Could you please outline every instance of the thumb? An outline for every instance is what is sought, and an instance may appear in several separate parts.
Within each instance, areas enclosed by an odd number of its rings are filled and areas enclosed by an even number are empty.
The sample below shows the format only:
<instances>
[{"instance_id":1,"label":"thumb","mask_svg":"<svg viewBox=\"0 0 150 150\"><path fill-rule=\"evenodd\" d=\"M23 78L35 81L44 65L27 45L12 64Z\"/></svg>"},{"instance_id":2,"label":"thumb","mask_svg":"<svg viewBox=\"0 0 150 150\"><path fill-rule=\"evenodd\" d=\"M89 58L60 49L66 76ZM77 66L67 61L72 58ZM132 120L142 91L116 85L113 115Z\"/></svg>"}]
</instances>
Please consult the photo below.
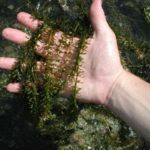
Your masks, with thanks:
<instances>
[{"instance_id":1,"label":"thumb","mask_svg":"<svg viewBox=\"0 0 150 150\"><path fill-rule=\"evenodd\" d=\"M90 9L90 16L91 22L96 33L98 33L104 31L106 28L107 30L109 26L106 20L106 19L103 8L102 7L102 0L92 0L92 3Z\"/></svg>"}]
</instances>

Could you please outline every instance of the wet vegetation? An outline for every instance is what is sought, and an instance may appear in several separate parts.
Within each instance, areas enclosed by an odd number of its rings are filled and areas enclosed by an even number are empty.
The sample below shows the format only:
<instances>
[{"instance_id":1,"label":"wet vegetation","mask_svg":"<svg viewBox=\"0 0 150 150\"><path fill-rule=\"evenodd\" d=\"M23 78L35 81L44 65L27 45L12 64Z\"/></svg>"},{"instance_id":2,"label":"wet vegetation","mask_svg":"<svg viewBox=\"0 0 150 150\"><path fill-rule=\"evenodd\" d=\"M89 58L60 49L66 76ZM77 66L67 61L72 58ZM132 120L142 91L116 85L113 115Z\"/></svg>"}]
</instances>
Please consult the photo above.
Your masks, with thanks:
<instances>
[{"instance_id":1,"label":"wet vegetation","mask_svg":"<svg viewBox=\"0 0 150 150\"><path fill-rule=\"evenodd\" d=\"M68 99L60 97L58 93L63 89L67 81L78 76L80 63L82 61L81 56L85 51L86 39L91 36L93 31L88 18L88 11L91 1L89 0L53 0L49 1L37 0L29 1L26 3L16 0L12 1L0 1L0 17L3 21L0 25L0 30L7 26L12 26L23 30L32 36L29 42L21 46L15 45L1 38L0 56L8 56L17 57L19 61L13 71L9 72L1 70L0 81L1 86L0 101L0 148L5 150L10 149L31 149L43 150L47 149L56 150L124 150L133 150L150 149L150 144L140 137L129 127L122 121L105 107L86 104L78 104L75 97L79 89L76 88L77 80L75 80L74 87L72 91L72 96ZM124 67L150 83L150 5L150 0L145 0L141 1L135 0L108 0L103 3L108 22L115 32L117 37L119 46L122 63ZM44 24L39 27L36 31L32 33L15 22L14 18L19 11L29 11L34 17L44 21ZM15 82L17 81L21 82L23 86L22 94L11 94L6 92L2 87L9 82ZM38 40L46 44L45 48L47 52L46 57L40 57L35 52L35 46ZM42 61L44 65L44 73L38 73L36 69L36 61ZM55 32L60 31L64 31L58 45L55 44L54 39ZM75 54L69 49L72 43L75 48ZM78 37L80 40L74 44L72 37ZM62 62L61 56L65 54L65 57ZM66 49L66 53L61 49ZM21 64L26 64L24 68ZM53 51L50 50L55 47Z\"/></svg>"}]
</instances>

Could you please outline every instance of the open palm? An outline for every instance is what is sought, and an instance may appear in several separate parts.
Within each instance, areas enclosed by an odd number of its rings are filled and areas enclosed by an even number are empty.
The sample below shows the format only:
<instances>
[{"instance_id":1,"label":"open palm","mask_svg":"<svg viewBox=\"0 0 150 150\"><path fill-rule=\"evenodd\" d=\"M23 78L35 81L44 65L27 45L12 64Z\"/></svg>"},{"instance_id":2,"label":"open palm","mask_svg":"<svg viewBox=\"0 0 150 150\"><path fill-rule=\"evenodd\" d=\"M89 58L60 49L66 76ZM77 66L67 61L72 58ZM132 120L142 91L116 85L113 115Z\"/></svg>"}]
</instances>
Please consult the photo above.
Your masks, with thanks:
<instances>
[{"instance_id":1,"label":"open palm","mask_svg":"<svg viewBox=\"0 0 150 150\"><path fill-rule=\"evenodd\" d=\"M91 22L93 26L94 30L93 38L88 39L87 49L87 53L83 57L83 61L81 67L82 72L78 78L81 82L77 85L81 89L77 96L80 101L86 102L99 103L103 104L107 101L109 93L122 70L123 70L120 61L116 39L115 35L109 26L107 22L102 8L102 4L101 0L93 0L90 10L90 14ZM29 40L30 36L25 33L16 29L7 28L3 30L3 37L9 40L18 44L21 44ZM36 29L41 22L37 20L33 20L30 14L24 12L20 12L17 16L18 21L25 26L32 30ZM15 58L1 57L0 60L0 68L5 69L12 69L17 61ZM8 91L13 92L19 92L20 88L20 83L11 83L6 86ZM37 48L36 50L39 55L43 55L44 49L42 48ZM69 95L70 88L72 87L67 87L65 92Z\"/></svg>"}]
</instances>

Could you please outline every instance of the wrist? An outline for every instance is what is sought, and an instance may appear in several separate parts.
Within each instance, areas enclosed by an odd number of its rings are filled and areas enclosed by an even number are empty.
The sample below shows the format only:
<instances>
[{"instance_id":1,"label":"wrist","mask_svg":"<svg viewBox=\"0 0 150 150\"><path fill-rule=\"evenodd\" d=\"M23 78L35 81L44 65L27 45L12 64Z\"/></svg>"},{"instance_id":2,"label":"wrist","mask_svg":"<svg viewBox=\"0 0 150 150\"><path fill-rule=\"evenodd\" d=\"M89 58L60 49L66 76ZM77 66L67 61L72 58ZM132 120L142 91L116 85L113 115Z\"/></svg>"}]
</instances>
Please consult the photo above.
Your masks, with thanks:
<instances>
[{"instance_id":1,"label":"wrist","mask_svg":"<svg viewBox=\"0 0 150 150\"><path fill-rule=\"evenodd\" d=\"M83 102L88 102L97 104L106 105L111 100L113 95L112 94L116 88L121 82L122 79L120 79L126 71L122 69L122 66L119 71L116 74L109 76L100 77L100 79L91 79L85 82L84 83L86 84L81 86L85 88L81 88L81 93L80 98L83 97L84 97L85 101L84 99Z\"/></svg>"},{"instance_id":2,"label":"wrist","mask_svg":"<svg viewBox=\"0 0 150 150\"><path fill-rule=\"evenodd\" d=\"M122 69L118 74L114 80L113 81L110 88L109 89L106 99L104 103L104 105L106 105L107 106L110 100L111 101L113 99L114 99L115 92L116 94L120 88L120 87L123 83L126 77L126 74L128 74L126 70Z\"/></svg>"}]
</instances>

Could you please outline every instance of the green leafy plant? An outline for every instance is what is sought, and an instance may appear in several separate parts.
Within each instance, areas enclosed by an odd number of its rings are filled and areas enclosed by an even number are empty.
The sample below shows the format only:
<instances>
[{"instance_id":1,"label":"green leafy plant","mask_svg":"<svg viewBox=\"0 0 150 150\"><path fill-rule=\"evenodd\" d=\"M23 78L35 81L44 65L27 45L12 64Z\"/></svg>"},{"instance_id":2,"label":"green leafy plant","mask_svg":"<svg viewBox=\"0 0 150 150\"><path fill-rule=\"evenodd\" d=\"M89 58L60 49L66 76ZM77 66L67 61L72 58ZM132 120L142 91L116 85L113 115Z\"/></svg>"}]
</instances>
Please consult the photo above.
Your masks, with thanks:
<instances>
[{"instance_id":1,"label":"green leafy plant","mask_svg":"<svg viewBox=\"0 0 150 150\"><path fill-rule=\"evenodd\" d=\"M15 67L8 77L5 83L18 82L22 83L22 90L20 95L23 100L24 105L25 115L31 122L35 127L42 131L46 125L49 129L49 134L55 139L54 142L58 139L64 138L64 132L71 132L72 128L68 127L70 123L76 120L79 111L76 99L76 95L80 89L77 89L78 79L78 75L80 72L80 66L82 59L81 55L85 53L86 45L87 33L82 34L82 37L75 42L73 41L73 37L82 30L79 26L79 21L77 20L75 24L74 23L74 28L70 29L69 21L71 17L64 14L62 15L63 23L58 23L61 21L59 17L51 16L50 22L48 16L45 17L45 13L43 10L43 17L37 10L33 11L32 9L34 17L44 20L44 22L37 30L32 33L31 38L28 42L20 46L18 52L18 61ZM73 81L71 97L67 100L61 100L59 94L64 88L69 81ZM46 55L44 57L38 56L35 52L35 48L38 47L37 42L43 43ZM64 32L61 35L60 39L56 43L55 35L59 30L63 28L64 24L69 28L64 28ZM43 70L41 67L39 72L37 69L37 62L41 61ZM45 5L50 3L47 1L46 3L42 4L41 9L45 8ZM32 6L31 2L30 4L31 8Z\"/></svg>"},{"instance_id":2,"label":"green leafy plant","mask_svg":"<svg viewBox=\"0 0 150 150\"><path fill-rule=\"evenodd\" d=\"M44 1L41 0L37 1L28 1L28 5L33 16L44 22L38 29L31 34L31 39L23 45L19 46L17 53L18 58L18 62L15 68L8 76L4 84L11 82L22 82L22 92L18 95L22 101L24 118L31 122L44 140L46 139L53 150L59 149L62 150L85 150L89 149L96 150L107 149L109 150L124 149L128 150L133 149L141 149L149 147L149 144L135 134L134 131L112 113L102 106L84 105L78 104L75 98L78 91L76 85L78 84L77 77L80 72L80 64L82 60L82 56L86 48L86 39L92 35L92 29L88 17L88 11L91 1L89 0L84 1L80 0L58 0ZM138 2L135 0L109 0L104 2L103 6L105 9L108 22L115 32L117 37L123 66L150 83L150 43L149 20L149 0L145 0ZM61 98L59 95L60 91L64 88L68 81L72 80L74 79L72 95L69 99ZM45 44L46 55L44 57L38 56L34 51L38 41ZM55 43L55 33L61 31L62 31L60 41ZM40 74L37 68L37 61L43 62ZM72 37L79 37L78 41L74 42ZM74 51L70 50L71 46L75 47Z\"/></svg>"}]
</instances>

